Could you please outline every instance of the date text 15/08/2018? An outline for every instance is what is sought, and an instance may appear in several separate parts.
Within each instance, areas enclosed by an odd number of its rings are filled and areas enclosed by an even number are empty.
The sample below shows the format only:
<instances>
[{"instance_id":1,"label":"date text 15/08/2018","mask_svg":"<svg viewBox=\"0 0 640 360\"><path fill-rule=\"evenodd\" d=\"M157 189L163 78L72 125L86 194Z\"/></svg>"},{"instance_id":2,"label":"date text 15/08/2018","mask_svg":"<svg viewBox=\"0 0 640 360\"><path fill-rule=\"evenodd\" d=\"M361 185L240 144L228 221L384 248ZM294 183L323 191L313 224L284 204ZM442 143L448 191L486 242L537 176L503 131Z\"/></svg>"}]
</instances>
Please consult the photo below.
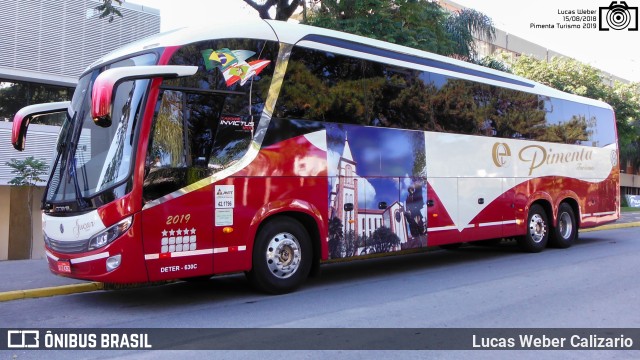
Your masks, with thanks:
<instances>
[{"instance_id":1,"label":"date text 15/08/2018","mask_svg":"<svg viewBox=\"0 0 640 360\"><path fill-rule=\"evenodd\" d=\"M616 337L602 337L595 335L584 336L578 335L573 335L569 338L565 337L549 337L545 335L540 336L528 335L520 335L517 337L484 337L473 335L473 348L490 348L494 349L507 348L539 348L560 349L564 348L589 349L628 349L632 348L634 343L632 339L623 335Z\"/></svg>"}]
</instances>

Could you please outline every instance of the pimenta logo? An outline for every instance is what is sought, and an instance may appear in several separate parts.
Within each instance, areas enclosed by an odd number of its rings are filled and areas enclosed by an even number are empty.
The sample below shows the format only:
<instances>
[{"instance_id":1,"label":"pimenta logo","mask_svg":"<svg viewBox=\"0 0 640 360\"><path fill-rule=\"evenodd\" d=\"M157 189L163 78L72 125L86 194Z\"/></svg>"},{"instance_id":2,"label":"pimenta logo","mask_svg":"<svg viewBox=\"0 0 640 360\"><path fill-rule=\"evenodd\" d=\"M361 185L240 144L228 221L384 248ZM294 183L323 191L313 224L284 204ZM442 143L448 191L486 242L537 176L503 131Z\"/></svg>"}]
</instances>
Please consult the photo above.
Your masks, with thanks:
<instances>
[{"instance_id":1,"label":"pimenta logo","mask_svg":"<svg viewBox=\"0 0 640 360\"><path fill-rule=\"evenodd\" d=\"M608 7L599 7L599 31L619 30L638 31L638 7L629 7L625 1L612 1Z\"/></svg>"},{"instance_id":2,"label":"pimenta logo","mask_svg":"<svg viewBox=\"0 0 640 360\"><path fill-rule=\"evenodd\" d=\"M511 151L509 147L506 143L500 143L498 142L494 144L492 151L492 157L494 164L498 167L508 167L511 157Z\"/></svg>"}]
</instances>

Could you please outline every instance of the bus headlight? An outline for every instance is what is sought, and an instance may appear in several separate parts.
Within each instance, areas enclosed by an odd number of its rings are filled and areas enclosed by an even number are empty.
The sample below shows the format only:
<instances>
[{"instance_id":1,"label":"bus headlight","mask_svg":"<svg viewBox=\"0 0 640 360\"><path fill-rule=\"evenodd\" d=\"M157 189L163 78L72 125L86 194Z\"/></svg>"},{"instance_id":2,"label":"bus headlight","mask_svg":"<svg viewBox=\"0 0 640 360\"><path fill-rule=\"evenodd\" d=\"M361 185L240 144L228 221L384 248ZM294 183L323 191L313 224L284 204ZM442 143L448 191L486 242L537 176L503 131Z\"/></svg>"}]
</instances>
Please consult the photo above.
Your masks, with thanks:
<instances>
[{"instance_id":1,"label":"bus headlight","mask_svg":"<svg viewBox=\"0 0 640 360\"><path fill-rule=\"evenodd\" d=\"M132 223L132 216L125 219L106 229L92 237L89 242L88 250L92 250L100 248L105 246L110 243L118 237L125 233L130 227Z\"/></svg>"}]
</instances>

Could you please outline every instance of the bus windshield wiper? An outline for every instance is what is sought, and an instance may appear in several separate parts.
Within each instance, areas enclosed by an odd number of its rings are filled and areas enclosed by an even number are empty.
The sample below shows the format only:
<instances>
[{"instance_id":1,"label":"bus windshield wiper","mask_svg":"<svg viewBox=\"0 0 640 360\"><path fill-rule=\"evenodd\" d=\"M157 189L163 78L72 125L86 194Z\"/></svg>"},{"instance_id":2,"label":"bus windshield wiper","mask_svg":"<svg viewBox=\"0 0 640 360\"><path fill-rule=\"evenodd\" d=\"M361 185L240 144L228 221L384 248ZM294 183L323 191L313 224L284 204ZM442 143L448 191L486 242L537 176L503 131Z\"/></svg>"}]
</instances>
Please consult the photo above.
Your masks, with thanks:
<instances>
[{"instance_id":1,"label":"bus windshield wiper","mask_svg":"<svg viewBox=\"0 0 640 360\"><path fill-rule=\"evenodd\" d=\"M70 126L72 126L72 130L69 134L69 137L65 143L60 146L64 152L61 161L61 172L62 170L61 179L63 174L67 174L67 183L72 180L76 201L80 210L85 209L90 206L88 201L82 196L77 177L76 166L76 160L75 153L77 144L76 144L75 139L79 136L78 132L82 125L82 121L76 122L80 111L76 111L71 121ZM82 114L78 117L81 119L85 116Z\"/></svg>"},{"instance_id":2,"label":"bus windshield wiper","mask_svg":"<svg viewBox=\"0 0 640 360\"><path fill-rule=\"evenodd\" d=\"M68 174L73 181L74 188L76 195L76 201L80 210L87 209L90 205L89 201L81 195L82 193L79 184L77 176L76 165L77 160L74 154L69 170L71 172Z\"/></svg>"}]
</instances>

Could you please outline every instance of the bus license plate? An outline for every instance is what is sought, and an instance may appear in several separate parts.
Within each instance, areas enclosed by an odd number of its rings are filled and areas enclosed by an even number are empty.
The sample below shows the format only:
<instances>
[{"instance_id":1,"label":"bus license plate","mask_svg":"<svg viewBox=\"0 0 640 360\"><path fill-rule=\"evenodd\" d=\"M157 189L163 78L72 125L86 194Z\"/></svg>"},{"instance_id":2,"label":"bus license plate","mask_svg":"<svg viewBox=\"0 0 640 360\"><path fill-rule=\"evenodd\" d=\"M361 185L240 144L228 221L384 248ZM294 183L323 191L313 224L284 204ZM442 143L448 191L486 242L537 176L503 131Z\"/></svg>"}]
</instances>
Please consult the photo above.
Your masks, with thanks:
<instances>
[{"instance_id":1,"label":"bus license plate","mask_svg":"<svg viewBox=\"0 0 640 360\"><path fill-rule=\"evenodd\" d=\"M61 260L57 261L57 268L59 272L64 273L71 273L71 264L69 260Z\"/></svg>"}]
</instances>

